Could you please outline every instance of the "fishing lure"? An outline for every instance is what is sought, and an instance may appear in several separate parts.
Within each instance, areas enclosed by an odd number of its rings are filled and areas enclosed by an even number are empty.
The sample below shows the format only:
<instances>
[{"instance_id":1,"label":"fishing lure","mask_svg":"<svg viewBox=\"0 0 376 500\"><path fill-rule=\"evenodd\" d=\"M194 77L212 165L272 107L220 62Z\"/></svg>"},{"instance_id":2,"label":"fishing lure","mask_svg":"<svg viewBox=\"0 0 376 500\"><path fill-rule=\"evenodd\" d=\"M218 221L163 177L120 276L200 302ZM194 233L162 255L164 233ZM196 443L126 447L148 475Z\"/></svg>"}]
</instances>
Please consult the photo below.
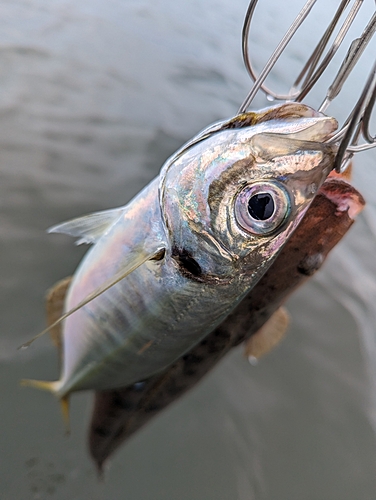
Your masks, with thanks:
<instances>
[{"instance_id":1,"label":"fishing lure","mask_svg":"<svg viewBox=\"0 0 376 500\"><path fill-rule=\"evenodd\" d=\"M69 394L74 391L90 389L102 390L126 386L145 379L165 369L220 324L263 275L300 221L333 166L337 145L326 143L336 129L337 121L302 104L287 103L254 113L246 113L207 128L176 153L162 168L160 175L124 207L93 214L55 226L51 231L69 234L94 245L83 259L70 284L65 302L65 313L57 323L64 320L62 331L63 354L61 378L56 382L24 381L29 385L51 391L66 404Z\"/></svg>"}]
</instances>

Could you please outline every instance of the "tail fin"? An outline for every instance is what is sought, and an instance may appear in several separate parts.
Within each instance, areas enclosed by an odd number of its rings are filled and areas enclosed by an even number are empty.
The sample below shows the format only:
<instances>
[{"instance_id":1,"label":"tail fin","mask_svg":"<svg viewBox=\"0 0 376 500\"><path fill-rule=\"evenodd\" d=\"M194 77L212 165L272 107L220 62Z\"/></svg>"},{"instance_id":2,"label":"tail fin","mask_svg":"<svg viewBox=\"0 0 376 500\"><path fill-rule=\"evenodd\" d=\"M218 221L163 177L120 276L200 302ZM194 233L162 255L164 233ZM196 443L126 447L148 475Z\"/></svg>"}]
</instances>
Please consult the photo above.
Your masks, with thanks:
<instances>
[{"instance_id":1,"label":"tail fin","mask_svg":"<svg viewBox=\"0 0 376 500\"><path fill-rule=\"evenodd\" d=\"M48 391L54 393L55 395L60 387L60 381L41 381L37 380L23 379L20 384L23 386L33 387L42 390ZM60 401L63 418L65 424L66 432L68 435L70 432L69 403L69 395L65 395L60 397Z\"/></svg>"}]
</instances>

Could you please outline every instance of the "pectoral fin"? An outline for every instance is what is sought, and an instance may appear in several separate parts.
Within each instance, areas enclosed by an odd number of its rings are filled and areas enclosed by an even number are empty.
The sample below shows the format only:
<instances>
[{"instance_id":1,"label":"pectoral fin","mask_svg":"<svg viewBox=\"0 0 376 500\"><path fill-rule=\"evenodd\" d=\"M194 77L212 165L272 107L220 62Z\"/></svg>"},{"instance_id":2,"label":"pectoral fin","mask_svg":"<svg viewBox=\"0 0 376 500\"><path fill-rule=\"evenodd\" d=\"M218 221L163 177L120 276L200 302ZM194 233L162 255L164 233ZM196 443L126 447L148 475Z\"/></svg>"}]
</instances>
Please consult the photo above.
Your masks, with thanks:
<instances>
[{"instance_id":1,"label":"pectoral fin","mask_svg":"<svg viewBox=\"0 0 376 500\"><path fill-rule=\"evenodd\" d=\"M125 278L136 269L149 260L160 260L164 257L165 251L165 246L159 242L152 250L144 247L135 247L129 255L126 264L122 269L90 294L76 306L71 309L61 316L44 330L28 341L20 346L18 349L24 349L30 346L31 343L52 329L56 327L65 319L74 313L119 282Z\"/></svg>"},{"instance_id":2,"label":"pectoral fin","mask_svg":"<svg viewBox=\"0 0 376 500\"><path fill-rule=\"evenodd\" d=\"M269 352L280 342L285 335L289 324L289 315L286 309L281 306L260 329L245 342L245 354L251 362L253 362Z\"/></svg>"},{"instance_id":3,"label":"pectoral fin","mask_svg":"<svg viewBox=\"0 0 376 500\"><path fill-rule=\"evenodd\" d=\"M97 212L76 218L70 220L56 225L48 229L48 233L61 233L80 238L76 242L77 246L83 243L95 243L119 218L126 210L126 206L123 207Z\"/></svg>"}]
</instances>

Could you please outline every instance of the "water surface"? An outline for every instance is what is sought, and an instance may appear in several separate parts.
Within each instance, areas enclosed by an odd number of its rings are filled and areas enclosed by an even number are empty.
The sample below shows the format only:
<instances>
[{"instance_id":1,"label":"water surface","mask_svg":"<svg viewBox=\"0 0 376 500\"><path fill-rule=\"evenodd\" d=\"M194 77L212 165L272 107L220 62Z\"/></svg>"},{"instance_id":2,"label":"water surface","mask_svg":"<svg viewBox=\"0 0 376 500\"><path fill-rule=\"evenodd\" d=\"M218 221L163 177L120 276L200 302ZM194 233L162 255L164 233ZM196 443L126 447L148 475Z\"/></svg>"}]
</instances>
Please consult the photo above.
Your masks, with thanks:
<instances>
[{"instance_id":1,"label":"water surface","mask_svg":"<svg viewBox=\"0 0 376 500\"><path fill-rule=\"evenodd\" d=\"M98 483L86 449L87 426L92 402L90 393L72 397L72 436L65 438L58 404L50 395L18 386L20 378L56 379L58 359L47 337L21 353L15 348L44 327L44 293L50 285L73 272L86 249L74 246L68 237L45 234L46 227L84 213L124 204L148 181L155 176L164 160L181 144L209 122L234 115L250 86L241 61L240 33L247 0L161 1L37 0L0 0L0 169L1 305L0 368L1 372L0 499L141 500L293 500L374 500L376 488L376 374L375 311L376 295L376 190L375 152L357 157L354 182L368 201L366 210L314 280L288 303L293 322L287 339L255 368L247 363L239 349L231 354L203 383L139 433L114 457L105 484ZM306 56L325 11L337 3L333 0L325 2L313 12L317 28L304 30L299 43L290 49L285 63L279 66L269 84L288 85L292 72ZM275 45L274 32L293 15L284 5L276 15L272 6L262 9L252 42L259 65ZM345 87L342 102L332 108L337 117L360 89L356 78ZM375 48L365 54L363 69L370 68L375 56ZM259 97L254 107L266 105ZM368 2L368 12L375 8L373 2Z\"/></svg>"}]
</instances>

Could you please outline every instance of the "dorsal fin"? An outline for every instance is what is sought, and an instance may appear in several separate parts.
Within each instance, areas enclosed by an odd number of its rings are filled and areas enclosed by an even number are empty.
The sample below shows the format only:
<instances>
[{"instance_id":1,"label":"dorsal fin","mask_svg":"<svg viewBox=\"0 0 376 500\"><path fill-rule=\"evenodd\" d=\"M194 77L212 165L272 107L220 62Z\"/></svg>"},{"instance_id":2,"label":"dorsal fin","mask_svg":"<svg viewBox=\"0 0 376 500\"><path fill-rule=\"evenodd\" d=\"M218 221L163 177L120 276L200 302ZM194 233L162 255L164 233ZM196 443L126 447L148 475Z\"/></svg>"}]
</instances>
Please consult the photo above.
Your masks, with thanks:
<instances>
[{"instance_id":1,"label":"dorsal fin","mask_svg":"<svg viewBox=\"0 0 376 500\"><path fill-rule=\"evenodd\" d=\"M80 238L76 242L77 246L83 243L91 244L96 242L119 218L126 210L126 206L123 207L91 213L84 216L78 217L56 225L48 229L48 233L61 233Z\"/></svg>"},{"instance_id":2,"label":"dorsal fin","mask_svg":"<svg viewBox=\"0 0 376 500\"><path fill-rule=\"evenodd\" d=\"M56 322L63 314L65 298L69 286L72 280L72 277L67 277L54 284L47 292L46 297L46 315L47 325L49 326ZM59 352L59 358L61 363L62 346L61 329L62 324L58 324L50 329L50 335L53 342Z\"/></svg>"}]
</instances>

